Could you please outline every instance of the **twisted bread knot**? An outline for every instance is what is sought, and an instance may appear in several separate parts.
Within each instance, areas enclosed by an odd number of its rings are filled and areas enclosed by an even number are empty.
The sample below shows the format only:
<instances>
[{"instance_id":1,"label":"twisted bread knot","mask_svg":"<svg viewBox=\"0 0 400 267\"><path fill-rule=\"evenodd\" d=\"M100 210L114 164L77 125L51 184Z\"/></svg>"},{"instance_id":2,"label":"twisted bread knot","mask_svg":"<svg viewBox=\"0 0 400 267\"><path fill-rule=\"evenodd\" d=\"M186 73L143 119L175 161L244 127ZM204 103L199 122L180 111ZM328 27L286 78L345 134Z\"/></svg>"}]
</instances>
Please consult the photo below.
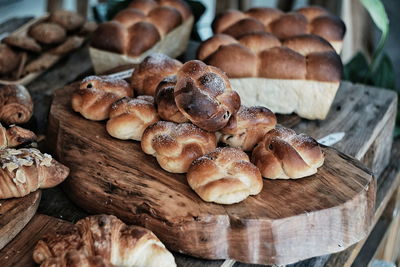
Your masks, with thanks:
<instances>
[{"instance_id":1,"label":"twisted bread knot","mask_svg":"<svg viewBox=\"0 0 400 267\"><path fill-rule=\"evenodd\" d=\"M32 116L33 112L33 103L30 95L28 91L24 86L20 85L5 85L0 87L0 121L9 124L16 124L25 123L29 121Z\"/></svg>"},{"instance_id":2,"label":"twisted bread knot","mask_svg":"<svg viewBox=\"0 0 400 267\"><path fill-rule=\"evenodd\" d=\"M263 185L262 177L259 170L250 161L246 153L238 149L225 147L226 148L218 148L214 151L199 158L192 163L187 174L187 179L190 186L204 201L213 202L220 204L230 204L237 203L245 199L250 195L256 195L261 192Z\"/></svg>"},{"instance_id":3,"label":"twisted bread knot","mask_svg":"<svg viewBox=\"0 0 400 267\"><path fill-rule=\"evenodd\" d=\"M251 151L258 142L260 142L266 133L274 128L277 122L275 114L268 109L260 106L250 107L242 106L237 113L232 115L227 125L220 130L221 134L220 141L232 147L240 148L245 151Z\"/></svg>"},{"instance_id":4,"label":"twisted bread knot","mask_svg":"<svg viewBox=\"0 0 400 267\"><path fill-rule=\"evenodd\" d=\"M230 10L225 12L216 18L213 23L213 27L214 33L222 33L227 34L235 38L239 38L244 34L260 32L266 32L271 33L280 39L284 39L300 35L309 34L317 35L328 41L335 49L339 53L342 46L342 42L346 29L342 20L338 17L331 14L326 10L320 7L314 6L302 8L290 13L284 13L278 9L260 7L256 8L252 8L245 12Z\"/></svg>"},{"instance_id":5,"label":"twisted bread knot","mask_svg":"<svg viewBox=\"0 0 400 267\"><path fill-rule=\"evenodd\" d=\"M116 101L124 97L133 97L133 91L125 80L122 80L98 76L88 76L80 83L80 88L74 91L72 97L72 107L74 111L81 113L82 116L90 120L100 121L108 118L111 105Z\"/></svg>"},{"instance_id":6,"label":"twisted bread knot","mask_svg":"<svg viewBox=\"0 0 400 267\"><path fill-rule=\"evenodd\" d=\"M324 161L324 156L318 143L311 137L304 134L296 134L296 132L287 128L280 127L270 131L265 135L263 139L254 149L252 153L252 161L260 170L263 177L273 179L295 179L309 176L317 172L317 168L321 167Z\"/></svg>"},{"instance_id":7,"label":"twisted bread knot","mask_svg":"<svg viewBox=\"0 0 400 267\"><path fill-rule=\"evenodd\" d=\"M116 217L111 215L95 215L80 220L75 224L54 234L46 236L36 244L33 253L33 260L41 266L51 266L55 267L68 266L133 266L141 267L176 266L174 258L161 242L150 230L137 226L128 226Z\"/></svg>"},{"instance_id":8,"label":"twisted bread knot","mask_svg":"<svg viewBox=\"0 0 400 267\"><path fill-rule=\"evenodd\" d=\"M230 78L253 77L261 77L275 79L290 79L313 80L325 82L331 82L340 83L342 72L342 63L339 55L337 55L332 46L326 40L314 35L304 35L288 38L282 41L268 33L260 32L245 34L236 40L228 35L218 34L205 41L199 48L198 53L198 58L206 63L219 68L227 73Z\"/></svg>"},{"instance_id":9,"label":"twisted bread knot","mask_svg":"<svg viewBox=\"0 0 400 267\"><path fill-rule=\"evenodd\" d=\"M123 10L116 15L112 21L100 24L93 35L91 46L100 49L136 57L151 48L167 34L191 16L191 12L189 7L184 1L178 0L136 0L131 3L128 8Z\"/></svg>"},{"instance_id":10,"label":"twisted bread knot","mask_svg":"<svg viewBox=\"0 0 400 267\"><path fill-rule=\"evenodd\" d=\"M112 106L110 112L110 118L106 125L107 132L113 137L124 140L130 139L140 141L144 131L148 126L158 121L159 119L158 115L154 106L154 99L150 96L140 96L135 99L125 97L115 102Z\"/></svg>"},{"instance_id":11,"label":"twisted bread knot","mask_svg":"<svg viewBox=\"0 0 400 267\"><path fill-rule=\"evenodd\" d=\"M141 146L144 153L149 154L155 157L162 168L168 172L177 173L186 173L193 160L215 149L216 145L216 139L215 134L203 130L190 123L177 124L172 122L160 121L148 127L144 132L142 138Z\"/></svg>"},{"instance_id":12,"label":"twisted bread knot","mask_svg":"<svg viewBox=\"0 0 400 267\"><path fill-rule=\"evenodd\" d=\"M225 73L215 67L209 66L198 60L193 60L185 63L182 68L178 71L177 78L177 83L174 89L175 102L178 108L186 118L188 118L192 123L201 128L208 131L216 131L224 127L227 123L232 114L236 113L240 106L240 97L231 87L230 83Z\"/></svg>"},{"instance_id":13,"label":"twisted bread knot","mask_svg":"<svg viewBox=\"0 0 400 267\"><path fill-rule=\"evenodd\" d=\"M157 110L159 116L164 120L179 123L189 122L189 120L181 113L176 105L175 101L174 92L174 88L176 84L176 75L172 76L169 76L163 79L159 84L156 91L155 98L155 103Z\"/></svg>"},{"instance_id":14,"label":"twisted bread knot","mask_svg":"<svg viewBox=\"0 0 400 267\"><path fill-rule=\"evenodd\" d=\"M132 74L131 79L131 83L132 87L138 95L149 95L154 96L158 85L165 77L172 75L176 75L178 71L182 66L182 63L177 60L171 58L163 54L155 53L149 56L148 56L140 63Z\"/></svg>"},{"instance_id":15,"label":"twisted bread knot","mask_svg":"<svg viewBox=\"0 0 400 267\"><path fill-rule=\"evenodd\" d=\"M36 149L15 149L7 148L0 151L0 185L0 199L3 199L15 197L22 197L41 188L46 188L53 187L65 180L69 172L69 169L55 160L48 154L43 154Z\"/></svg>"},{"instance_id":16,"label":"twisted bread knot","mask_svg":"<svg viewBox=\"0 0 400 267\"><path fill-rule=\"evenodd\" d=\"M32 131L16 126L12 126L7 129L0 124L0 149L16 147L18 146L36 141L37 137L36 136Z\"/></svg>"}]
</instances>

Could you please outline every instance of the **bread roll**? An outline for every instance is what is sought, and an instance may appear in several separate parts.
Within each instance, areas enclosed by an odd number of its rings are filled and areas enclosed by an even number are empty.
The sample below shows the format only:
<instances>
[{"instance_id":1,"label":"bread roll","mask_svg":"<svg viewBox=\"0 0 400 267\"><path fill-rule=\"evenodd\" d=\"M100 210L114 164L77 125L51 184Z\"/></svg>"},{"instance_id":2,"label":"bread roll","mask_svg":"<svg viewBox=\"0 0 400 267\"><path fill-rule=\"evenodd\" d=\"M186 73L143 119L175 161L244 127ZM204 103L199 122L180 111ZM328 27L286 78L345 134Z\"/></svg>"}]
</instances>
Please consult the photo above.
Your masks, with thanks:
<instances>
[{"instance_id":1,"label":"bread roll","mask_svg":"<svg viewBox=\"0 0 400 267\"><path fill-rule=\"evenodd\" d=\"M122 80L99 76L87 76L81 83L79 89L75 90L72 96L72 107L74 111L81 113L81 115L87 119L98 121L108 119L111 105L118 100L124 97L133 97L133 91L125 80Z\"/></svg>"},{"instance_id":2,"label":"bread roll","mask_svg":"<svg viewBox=\"0 0 400 267\"><path fill-rule=\"evenodd\" d=\"M32 26L29 30L29 35L36 40L41 43L49 45L56 44L58 44L62 42L66 39L66 30L58 24L49 22L43 22Z\"/></svg>"},{"instance_id":3,"label":"bread roll","mask_svg":"<svg viewBox=\"0 0 400 267\"><path fill-rule=\"evenodd\" d=\"M150 125L158 121L159 119L157 112L154 106L154 99L150 96L140 96L134 99L125 97L115 102L111 107L109 119L106 125L107 132L113 137L124 140L130 139L140 141L144 130Z\"/></svg>"},{"instance_id":4,"label":"bread roll","mask_svg":"<svg viewBox=\"0 0 400 267\"><path fill-rule=\"evenodd\" d=\"M28 122L32 116L33 112L33 103L29 91L22 85L4 85L0 87L0 122L3 122L7 124L20 124Z\"/></svg>"},{"instance_id":5,"label":"bread roll","mask_svg":"<svg viewBox=\"0 0 400 267\"><path fill-rule=\"evenodd\" d=\"M68 31L73 31L77 30L82 27L85 22L85 18L80 15L77 13L71 11L65 10L56 10L50 14L49 21L53 22L58 24Z\"/></svg>"},{"instance_id":6,"label":"bread roll","mask_svg":"<svg viewBox=\"0 0 400 267\"><path fill-rule=\"evenodd\" d=\"M128 28L128 33L129 39L127 51L126 51L129 56L137 57L155 45L161 38L160 32L158 30L152 23L142 21L135 24Z\"/></svg>"},{"instance_id":7,"label":"bread roll","mask_svg":"<svg viewBox=\"0 0 400 267\"><path fill-rule=\"evenodd\" d=\"M127 30L122 24L117 21L109 21L99 25L93 34L91 42L91 46L99 49L117 53L122 54L126 54L128 51L130 38Z\"/></svg>"},{"instance_id":8,"label":"bread roll","mask_svg":"<svg viewBox=\"0 0 400 267\"><path fill-rule=\"evenodd\" d=\"M203 130L190 123L177 124L172 122L160 121L148 127L144 132L142 138L141 146L144 153L154 156L162 168L168 172L177 173L186 173L193 160L215 149L216 147L216 139L215 134Z\"/></svg>"},{"instance_id":9,"label":"bread roll","mask_svg":"<svg viewBox=\"0 0 400 267\"><path fill-rule=\"evenodd\" d=\"M16 197L22 197L41 188L46 188L53 187L61 183L68 176L69 170L67 167L54 160L49 154L42 154L39 150L31 148L29 149L17 149L7 148L0 151L0 162L1 166L0 171L0 199L6 199Z\"/></svg>"},{"instance_id":10,"label":"bread roll","mask_svg":"<svg viewBox=\"0 0 400 267\"><path fill-rule=\"evenodd\" d=\"M230 36L225 34L218 34L213 36L216 38L211 38L204 42L202 42L198 50L197 51L197 58L200 60L204 61L208 56L216 51L220 46L225 45L233 44L238 42L237 40Z\"/></svg>"},{"instance_id":11,"label":"bread roll","mask_svg":"<svg viewBox=\"0 0 400 267\"><path fill-rule=\"evenodd\" d=\"M42 48L41 48L40 44L37 43L36 40L28 36L16 34L12 34L3 39L3 42L11 46L26 50L33 52L41 52Z\"/></svg>"},{"instance_id":12,"label":"bread roll","mask_svg":"<svg viewBox=\"0 0 400 267\"><path fill-rule=\"evenodd\" d=\"M153 267L164 266L169 267L176 266L173 255L169 252L161 242L150 230L137 226L131 226L127 225L113 215L95 215L79 220L75 225L71 225L62 229L54 234L47 235L38 241L33 251L33 260L41 266L52 266L56 267L69 266L124 266Z\"/></svg>"},{"instance_id":13,"label":"bread roll","mask_svg":"<svg viewBox=\"0 0 400 267\"><path fill-rule=\"evenodd\" d=\"M158 85L165 77L172 75L176 75L178 71L182 66L182 63L163 54L155 53L145 58L137 67L132 74L131 79L131 85L135 92L139 95L149 95L154 96Z\"/></svg>"},{"instance_id":14,"label":"bread roll","mask_svg":"<svg viewBox=\"0 0 400 267\"><path fill-rule=\"evenodd\" d=\"M324 155L318 143L311 137L304 134L296 134L296 132L290 129L282 127L280 127L267 132L263 139L254 149L252 153L252 161L260 170L263 177L271 179L296 179L309 176L315 174L318 168L322 166L324 161Z\"/></svg>"},{"instance_id":15,"label":"bread roll","mask_svg":"<svg viewBox=\"0 0 400 267\"><path fill-rule=\"evenodd\" d=\"M219 140L223 143L229 146L239 148L245 151L251 151L257 143L259 143L267 132L275 128L277 122L275 114L265 107L258 106L250 107L242 106L237 113L232 115L227 125L220 130L221 136Z\"/></svg>"},{"instance_id":16,"label":"bread roll","mask_svg":"<svg viewBox=\"0 0 400 267\"><path fill-rule=\"evenodd\" d=\"M17 52L16 52L7 45L5 44L0 44L0 74L8 74L14 70L18 67L20 61L20 57Z\"/></svg>"},{"instance_id":17,"label":"bread roll","mask_svg":"<svg viewBox=\"0 0 400 267\"><path fill-rule=\"evenodd\" d=\"M180 13L176 8L168 6L162 6L155 8L149 12L147 20L153 24L155 25L155 26L158 30L161 36L163 37L172 30L182 23L183 19Z\"/></svg>"},{"instance_id":18,"label":"bread roll","mask_svg":"<svg viewBox=\"0 0 400 267\"><path fill-rule=\"evenodd\" d=\"M16 126L10 126L8 129L3 126L0 123L0 149L11 148L30 143L36 141L37 137L36 136L32 131Z\"/></svg>"},{"instance_id":19,"label":"bread roll","mask_svg":"<svg viewBox=\"0 0 400 267\"><path fill-rule=\"evenodd\" d=\"M227 123L232 114L236 113L240 106L240 96L231 88L230 83L226 75L220 70L212 66L208 66L202 62L197 60L192 60L184 64L177 74L177 83L174 89L175 101L178 108L192 123L205 130L210 131L216 131L224 127Z\"/></svg>"},{"instance_id":20,"label":"bread roll","mask_svg":"<svg viewBox=\"0 0 400 267\"><path fill-rule=\"evenodd\" d=\"M263 185L262 177L259 170L249 160L247 154L240 150L235 148L218 148L214 151L207 154L195 160L191 165L187 174L187 179L190 186L205 202L214 202L220 204L234 204L242 201L250 195L256 195L261 192Z\"/></svg>"}]
</instances>

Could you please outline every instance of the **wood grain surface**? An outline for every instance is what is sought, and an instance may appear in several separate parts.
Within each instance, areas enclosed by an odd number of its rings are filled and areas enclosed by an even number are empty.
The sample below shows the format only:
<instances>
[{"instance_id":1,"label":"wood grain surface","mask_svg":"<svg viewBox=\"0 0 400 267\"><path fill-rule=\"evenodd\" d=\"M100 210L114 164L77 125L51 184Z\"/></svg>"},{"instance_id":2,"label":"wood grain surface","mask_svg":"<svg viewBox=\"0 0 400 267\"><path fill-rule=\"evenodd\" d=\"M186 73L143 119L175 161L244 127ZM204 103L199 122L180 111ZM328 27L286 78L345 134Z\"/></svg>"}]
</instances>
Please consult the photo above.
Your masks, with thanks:
<instances>
[{"instance_id":1,"label":"wood grain surface","mask_svg":"<svg viewBox=\"0 0 400 267\"><path fill-rule=\"evenodd\" d=\"M375 181L369 171L356 160L331 148L323 148L327 160L317 174L309 178L290 181L278 181L264 180L264 188L261 193L238 204L227 206L205 203L189 188L184 175L169 174L161 169L154 158L143 153L138 142L121 141L112 138L105 131L104 123L88 121L70 109L70 95L76 84L56 91L49 118L49 146L55 148L58 159L71 168L71 175L65 183L65 190L74 202L91 213L112 213L129 223L142 225L150 229L172 250L203 258L216 259L231 258L242 262L270 264L287 264L314 256L340 251L365 237L369 230L375 202Z\"/></svg>"},{"instance_id":2,"label":"wood grain surface","mask_svg":"<svg viewBox=\"0 0 400 267\"><path fill-rule=\"evenodd\" d=\"M39 190L21 198L15 198L3 200L0 200L0 250L19 233L31 219L34 215L38 207L40 201L41 191Z\"/></svg>"}]
</instances>

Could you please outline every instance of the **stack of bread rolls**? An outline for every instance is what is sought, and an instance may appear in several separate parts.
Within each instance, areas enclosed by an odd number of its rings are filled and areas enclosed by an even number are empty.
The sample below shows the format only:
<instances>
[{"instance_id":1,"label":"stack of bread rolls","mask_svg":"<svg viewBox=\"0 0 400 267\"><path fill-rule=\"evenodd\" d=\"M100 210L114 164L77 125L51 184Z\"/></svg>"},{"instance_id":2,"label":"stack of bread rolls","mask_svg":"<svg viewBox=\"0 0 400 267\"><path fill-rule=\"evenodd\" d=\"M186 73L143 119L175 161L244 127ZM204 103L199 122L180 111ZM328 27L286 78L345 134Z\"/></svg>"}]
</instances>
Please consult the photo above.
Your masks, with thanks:
<instances>
[{"instance_id":1,"label":"stack of bread rolls","mask_svg":"<svg viewBox=\"0 0 400 267\"><path fill-rule=\"evenodd\" d=\"M232 87L225 73L219 69L194 59L183 64L164 55L155 54L146 58L134 71L131 78L131 90L124 90L128 95L141 94L136 99L118 94L116 89L125 81L113 81L105 77L90 77L83 80L80 87L72 94L72 108L87 118L98 118L100 112L103 119L109 118L105 129L115 138L141 141L141 147L144 153L154 156L164 170L174 173L187 173L188 184L203 200L223 204L231 204L239 202L251 195L257 195L263 188L262 177L273 179L294 179L313 175L323 163L324 156L317 142L312 138L303 134L298 135L292 130L280 127L276 128L277 121L275 115L267 108L260 106L247 107L241 104L240 97ZM90 79L99 83L90 82L91 86L87 86ZM112 95L104 97L105 92ZM245 152L251 153L251 159ZM227 147L218 147L219 144Z\"/></svg>"},{"instance_id":2,"label":"stack of bread rolls","mask_svg":"<svg viewBox=\"0 0 400 267\"><path fill-rule=\"evenodd\" d=\"M305 7L294 12L286 14L276 9L266 8L253 8L245 12L235 11L228 11L217 17L213 23L213 28L215 35L202 43L198 50L197 57L206 63L217 67L226 72L232 84L240 95L244 104L249 105L263 105L278 113L289 114L295 111L299 116L309 119L325 119L338 89L342 74L342 63L339 55L345 30L344 23L337 17L330 14L325 9L318 7Z\"/></svg>"},{"instance_id":3,"label":"stack of bread rolls","mask_svg":"<svg viewBox=\"0 0 400 267\"><path fill-rule=\"evenodd\" d=\"M186 2L182 0L133 0L126 9L119 12L111 21L100 24L95 33L91 43L90 53L96 73L103 72L111 68L132 63L140 63L147 55L157 52L164 53L172 57L176 57L185 51L189 38L193 22L193 17L190 9Z\"/></svg>"}]
</instances>

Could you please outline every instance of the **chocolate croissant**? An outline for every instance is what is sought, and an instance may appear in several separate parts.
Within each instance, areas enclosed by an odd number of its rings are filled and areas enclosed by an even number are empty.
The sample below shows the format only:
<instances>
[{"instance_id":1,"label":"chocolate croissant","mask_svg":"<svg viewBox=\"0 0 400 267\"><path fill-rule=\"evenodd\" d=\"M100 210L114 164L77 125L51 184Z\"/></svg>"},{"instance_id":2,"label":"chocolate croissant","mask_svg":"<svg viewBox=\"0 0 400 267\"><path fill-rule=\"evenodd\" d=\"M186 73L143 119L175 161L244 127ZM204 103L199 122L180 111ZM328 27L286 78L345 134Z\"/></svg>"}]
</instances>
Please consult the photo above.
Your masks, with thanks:
<instances>
[{"instance_id":1,"label":"chocolate croissant","mask_svg":"<svg viewBox=\"0 0 400 267\"><path fill-rule=\"evenodd\" d=\"M39 150L31 148L27 149L17 149L7 148L0 151L0 199L4 199L16 197L22 197L41 188L46 188L53 187L64 181L69 173L69 169L55 160L48 154L42 154Z\"/></svg>"},{"instance_id":2,"label":"chocolate croissant","mask_svg":"<svg viewBox=\"0 0 400 267\"><path fill-rule=\"evenodd\" d=\"M28 91L24 86L20 85L5 85L0 88L0 121L9 124L19 124L28 122L31 117L33 113L33 103L30 95Z\"/></svg>"},{"instance_id":3,"label":"chocolate croissant","mask_svg":"<svg viewBox=\"0 0 400 267\"><path fill-rule=\"evenodd\" d=\"M80 220L75 224L54 234L46 236L36 244L33 253L33 257L34 261L42 266L62 267L67 266L124 266L147 267L155 267L162 266L169 267L176 266L173 255L168 251L162 243L150 230L137 226L128 226L116 217L111 215L95 215Z\"/></svg>"},{"instance_id":4,"label":"chocolate croissant","mask_svg":"<svg viewBox=\"0 0 400 267\"><path fill-rule=\"evenodd\" d=\"M37 137L36 136L32 131L16 126L12 126L8 129L4 127L0 124L0 149L16 147L18 146L36 141Z\"/></svg>"}]
</instances>

